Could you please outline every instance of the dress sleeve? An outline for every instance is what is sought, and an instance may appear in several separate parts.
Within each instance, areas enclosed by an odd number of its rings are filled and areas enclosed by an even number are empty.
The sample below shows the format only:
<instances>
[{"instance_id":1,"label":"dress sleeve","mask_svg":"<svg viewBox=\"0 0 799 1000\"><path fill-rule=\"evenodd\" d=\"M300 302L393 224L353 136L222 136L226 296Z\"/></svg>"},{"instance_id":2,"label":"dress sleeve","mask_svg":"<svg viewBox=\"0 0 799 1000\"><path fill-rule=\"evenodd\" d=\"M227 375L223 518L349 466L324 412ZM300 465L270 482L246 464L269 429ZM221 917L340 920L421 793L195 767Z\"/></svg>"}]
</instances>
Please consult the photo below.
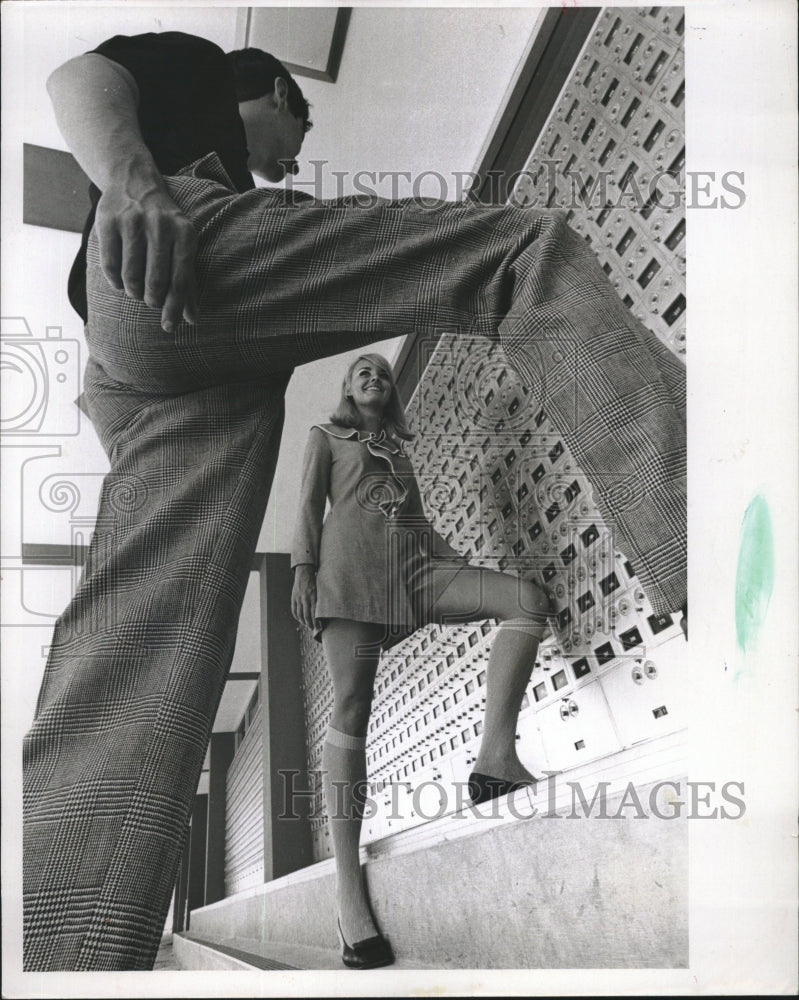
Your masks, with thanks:
<instances>
[{"instance_id":1,"label":"dress sleeve","mask_svg":"<svg viewBox=\"0 0 799 1000\"><path fill-rule=\"evenodd\" d=\"M310 433L304 456L302 482L292 548L291 565L310 564L318 568L320 542L326 499L329 488L332 457L329 442L325 433L314 426Z\"/></svg>"}]
</instances>

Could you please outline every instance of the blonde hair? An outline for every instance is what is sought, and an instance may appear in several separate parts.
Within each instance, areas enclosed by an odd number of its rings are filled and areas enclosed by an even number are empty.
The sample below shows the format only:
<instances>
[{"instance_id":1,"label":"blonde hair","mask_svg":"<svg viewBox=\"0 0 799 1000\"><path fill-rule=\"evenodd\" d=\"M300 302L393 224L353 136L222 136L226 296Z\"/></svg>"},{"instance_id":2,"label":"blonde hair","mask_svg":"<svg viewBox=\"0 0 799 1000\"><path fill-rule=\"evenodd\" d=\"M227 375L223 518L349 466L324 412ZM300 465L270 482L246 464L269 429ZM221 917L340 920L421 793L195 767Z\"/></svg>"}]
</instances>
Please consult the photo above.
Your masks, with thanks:
<instances>
[{"instance_id":1,"label":"blonde hair","mask_svg":"<svg viewBox=\"0 0 799 1000\"><path fill-rule=\"evenodd\" d=\"M390 394L383 413L383 429L389 434L402 440L412 440L416 435L408 429L405 411L399 396L391 366L383 356L375 353L360 354L348 368L343 380L341 397L338 406L328 420L335 425L350 428L362 429L361 416L350 395L352 375L359 363L365 361L384 370L388 376L391 386Z\"/></svg>"}]
</instances>

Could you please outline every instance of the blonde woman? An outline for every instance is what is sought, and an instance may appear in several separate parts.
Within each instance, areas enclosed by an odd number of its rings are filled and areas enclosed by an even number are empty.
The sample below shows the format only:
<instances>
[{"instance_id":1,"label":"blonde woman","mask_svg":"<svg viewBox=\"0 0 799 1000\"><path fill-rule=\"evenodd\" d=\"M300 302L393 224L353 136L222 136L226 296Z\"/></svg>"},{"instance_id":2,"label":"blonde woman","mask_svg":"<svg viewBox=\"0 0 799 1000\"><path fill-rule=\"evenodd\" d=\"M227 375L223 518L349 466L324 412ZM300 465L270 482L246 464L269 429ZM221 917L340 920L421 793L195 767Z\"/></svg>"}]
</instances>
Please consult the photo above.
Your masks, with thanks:
<instances>
[{"instance_id":1,"label":"blonde woman","mask_svg":"<svg viewBox=\"0 0 799 1000\"><path fill-rule=\"evenodd\" d=\"M329 424L312 426L305 456L301 497L292 552L294 575L292 608L295 618L310 629L323 646L332 681L334 700L323 752L323 783L337 873L338 926L345 966L370 969L394 961L390 946L375 925L359 860L359 848L366 777L365 746L379 652L426 623L494 619L501 622L489 658L483 739L468 786L473 802L480 803L534 781L517 756L515 738L518 713L545 626L550 601L537 585L513 576L470 565L427 523L412 466L404 450L404 442L412 438L388 362L376 353L357 357L345 375L340 403ZM332 506L324 519L327 499Z\"/></svg>"}]
</instances>

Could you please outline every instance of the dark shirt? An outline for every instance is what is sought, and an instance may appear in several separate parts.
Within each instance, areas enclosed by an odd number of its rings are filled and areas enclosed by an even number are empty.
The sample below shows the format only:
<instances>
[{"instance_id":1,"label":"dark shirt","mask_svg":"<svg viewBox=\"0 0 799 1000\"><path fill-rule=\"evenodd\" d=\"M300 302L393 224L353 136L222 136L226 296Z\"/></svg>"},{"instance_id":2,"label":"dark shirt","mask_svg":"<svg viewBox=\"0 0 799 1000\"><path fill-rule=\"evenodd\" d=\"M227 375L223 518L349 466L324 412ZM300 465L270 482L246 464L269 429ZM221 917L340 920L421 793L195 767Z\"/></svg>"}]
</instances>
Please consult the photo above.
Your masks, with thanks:
<instances>
[{"instance_id":1,"label":"dark shirt","mask_svg":"<svg viewBox=\"0 0 799 1000\"><path fill-rule=\"evenodd\" d=\"M126 68L136 81L140 94L138 114L142 136L162 174L170 175L210 152L216 152L237 190L243 192L255 186L247 167L248 153L244 127L239 114L232 71L224 52L216 45L204 39L179 32L114 37L92 50ZM70 302L86 323L87 319L86 284L86 247L101 192L92 184L89 191L92 207L84 229L81 247L71 270L68 288Z\"/></svg>"}]
</instances>

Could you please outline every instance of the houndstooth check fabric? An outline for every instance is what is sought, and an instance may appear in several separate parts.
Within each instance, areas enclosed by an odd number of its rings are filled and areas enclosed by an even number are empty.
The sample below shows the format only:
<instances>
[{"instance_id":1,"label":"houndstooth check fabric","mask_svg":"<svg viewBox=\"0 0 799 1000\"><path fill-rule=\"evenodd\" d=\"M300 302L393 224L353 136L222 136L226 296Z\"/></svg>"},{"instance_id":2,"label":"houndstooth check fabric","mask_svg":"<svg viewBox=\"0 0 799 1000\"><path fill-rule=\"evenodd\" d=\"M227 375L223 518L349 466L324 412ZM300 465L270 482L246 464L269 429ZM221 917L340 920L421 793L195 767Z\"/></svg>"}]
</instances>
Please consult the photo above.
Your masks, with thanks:
<instances>
[{"instance_id":1,"label":"houndstooth check fabric","mask_svg":"<svg viewBox=\"0 0 799 1000\"><path fill-rule=\"evenodd\" d=\"M282 425L285 376L161 397L134 392L108 378L90 361L85 380L87 400L111 458L111 470L104 483L96 526L79 588L55 630L35 720L24 747L24 866L25 968L30 970L151 969L159 943L206 747L234 646L238 616L273 476Z\"/></svg>"},{"instance_id":2,"label":"houndstooth check fabric","mask_svg":"<svg viewBox=\"0 0 799 1000\"><path fill-rule=\"evenodd\" d=\"M58 622L34 723L25 743L25 967L29 969L150 969L157 949L210 729L232 655L239 610L275 467L282 424L284 387L294 366L413 330L499 337L508 360L539 399L595 489L602 514L640 577L657 612L675 611L686 597L685 368L622 304L588 246L567 227L560 212L461 203L315 201L264 188L236 194L213 153L167 182L173 197L199 230L200 324L165 333L157 312L111 288L102 277L95 240L88 245L89 359L85 389L91 412L111 461L82 583Z\"/></svg>"},{"instance_id":3,"label":"houndstooth check fabric","mask_svg":"<svg viewBox=\"0 0 799 1000\"><path fill-rule=\"evenodd\" d=\"M172 392L270 373L410 331L445 331L451 334L498 336L509 362L544 408L594 488L600 510L644 586L656 613L673 612L684 603L686 588L685 367L622 303L588 245L566 225L564 213L536 209L448 202L316 200L279 190L258 189L237 195L213 153L168 182L174 198L194 221L200 234L201 324L168 335L160 329L159 313L109 287L96 265L96 247L89 246L88 290L93 303L88 332L91 349L107 373L125 384Z\"/></svg>"}]
</instances>

